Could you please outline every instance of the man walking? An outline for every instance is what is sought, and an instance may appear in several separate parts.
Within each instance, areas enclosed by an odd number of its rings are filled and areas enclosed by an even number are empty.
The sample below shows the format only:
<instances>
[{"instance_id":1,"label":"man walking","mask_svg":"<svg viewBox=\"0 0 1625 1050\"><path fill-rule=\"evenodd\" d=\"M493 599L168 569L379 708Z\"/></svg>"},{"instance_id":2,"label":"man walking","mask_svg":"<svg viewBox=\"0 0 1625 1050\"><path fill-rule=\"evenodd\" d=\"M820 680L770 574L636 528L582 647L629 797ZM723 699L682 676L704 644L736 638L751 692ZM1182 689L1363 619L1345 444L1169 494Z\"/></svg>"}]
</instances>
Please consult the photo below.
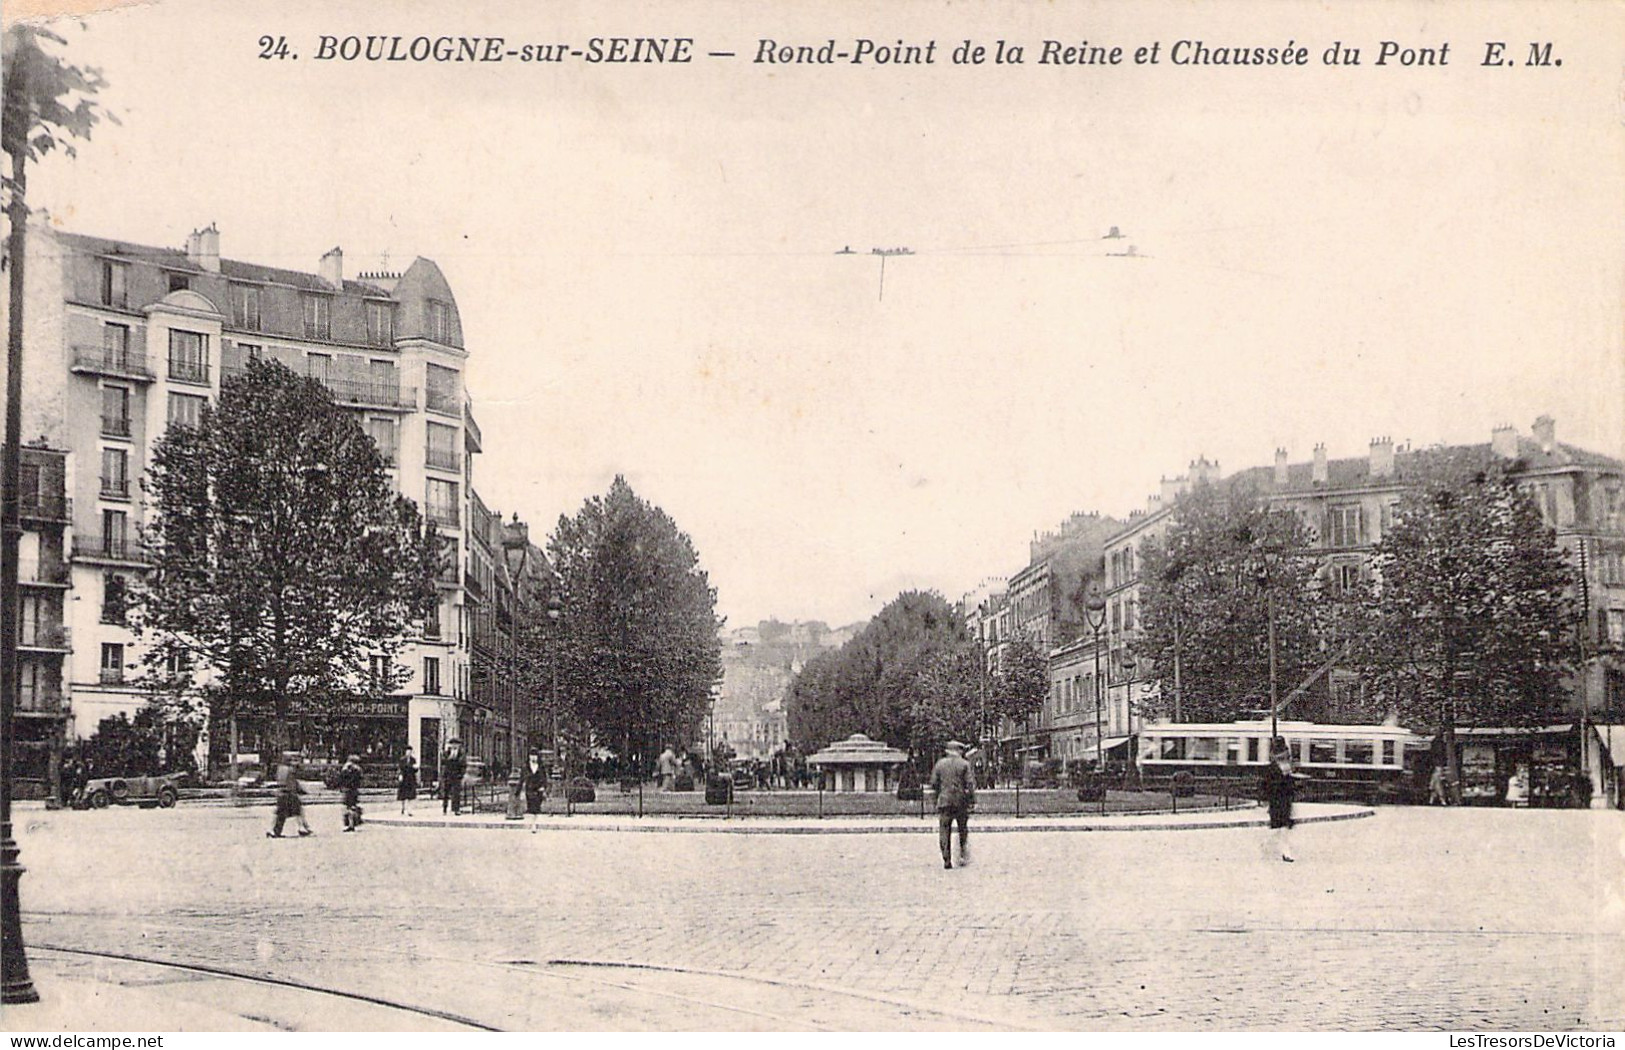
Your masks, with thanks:
<instances>
[{"instance_id":1,"label":"man walking","mask_svg":"<svg viewBox=\"0 0 1625 1050\"><path fill-rule=\"evenodd\" d=\"M930 789L935 793L939 822L939 844L945 870L953 867L951 847L952 827L957 821L960 849L960 867L969 864L968 843L968 819L975 802L975 778L971 764L962 756L967 746L956 740L950 740L945 746L946 754L935 764L930 777Z\"/></svg>"}]
</instances>

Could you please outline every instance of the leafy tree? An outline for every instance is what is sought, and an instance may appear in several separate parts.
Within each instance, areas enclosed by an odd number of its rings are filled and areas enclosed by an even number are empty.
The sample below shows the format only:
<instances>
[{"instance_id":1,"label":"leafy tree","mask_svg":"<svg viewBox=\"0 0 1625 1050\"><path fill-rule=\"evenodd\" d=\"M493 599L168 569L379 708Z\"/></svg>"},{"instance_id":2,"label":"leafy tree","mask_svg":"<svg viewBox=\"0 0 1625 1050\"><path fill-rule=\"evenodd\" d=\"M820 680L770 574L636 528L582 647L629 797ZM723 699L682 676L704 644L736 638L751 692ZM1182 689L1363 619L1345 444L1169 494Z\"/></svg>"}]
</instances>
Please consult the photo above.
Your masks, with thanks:
<instances>
[{"instance_id":1,"label":"leafy tree","mask_svg":"<svg viewBox=\"0 0 1625 1050\"><path fill-rule=\"evenodd\" d=\"M4 115L0 143L13 162L13 174L4 180L8 206L21 200L26 183L23 167L26 160L37 160L58 147L69 157L77 155L73 139L89 139L95 125L104 118L118 124L118 119L94 97L107 85L98 68L69 64L51 51L66 44L66 39L38 25L15 23L5 29L3 41L4 89Z\"/></svg>"},{"instance_id":2,"label":"leafy tree","mask_svg":"<svg viewBox=\"0 0 1625 1050\"><path fill-rule=\"evenodd\" d=\"M439 536L425 528L415 503L393 492L377 448L352 415L334 404L325 387L278 364L250 360L245 374L226 377L218 404L205 407L199 426L172 425L155 446L146 487L158 515L146 532L154 569L135 595L133 625L156 638L145 659L154 684L172 682L171 666L187 666L215 679L226 706L247 704L272 713L278 750L285 748L291 697L298 695L315 708L371 679L370 656L397 653L413 620L427 614L435 602L434 579L443 558ZM402 668L395 667L379 685L390 690L402 680Z\"/></svg>"},{"instance_id":3,"label":"leafy tree","mask_svg":"<svg viewBox=\"0 0 1625 1050\"><path fill-rule=\"evenodd\" d=\"M873 738L912 746L917 736L917 718L923 718L922 726L964 725L965 712L948 709L953 705L967 706L974 726L976 687L957 680L950 688L946 678L955 668L963 673L971 665L965 660L943 655L969 645L961 619L950 604L937 593L909 591L890 602L859 633L835 652L821 654L807 663L791 687L787 703L791 737L815 747L861 732Z\"/></svg>"},{"instance_id":4,"label":"leafy tree","mask_svg":"<svg viewBox=\"0 0 1625 1050\"><path fill-rule=\"evenodd\" d=\"M691 541L665 512L638 497L623 477L617 476L605 496L590 498L574 518L561 517L548 549L557 575L561 610L558 660L561 692L568 696L569 720L592 731L597 741L625 759L646 759L661 741L696 739L714 687L722 673L715 594Z\"/></svg>"},{"instance_id":5,"label":"leafy tree","mask_svg":"<svg viewBox=\"0 0 1625 1050\"><path fill-rule=\"evenodd\" d=\"M992 690L996 709L1000 715L1021 726L1025 740L1032 715L1040 709L1050 689L1048 657L1027 635L1021 634L1011 639L1002 651Z\"/></svg>"},{"instance_id":6,"label":"leafy tree","mask_svg":"<svg viewBox=\"0 0 1625 1050\"><path fill-rule=\"evenodd\" d=\"M1270 609L1274 608L1277 672L1281 695L1325 660L1340 621L1317 582L1313 532L1292 511L1273 508L1251 489L1203 484L1181 497L1162 542L1147 541L1142 547L1142 634L1135 644L1140 680L1158 679L1160 699L1148 706L1147 714L1171 715L1176 645L1181 672L1181 717L1187 721L1231 721L1268 706Z\"/></svg>"},{"instance_id":7,"label":"leafy tree","mask_svg":"<svg viewBox=\"0 0 1625 1050\"><path fill-rule=\"evenodd\" d=\"M123 712L102 719L94 732L80 747L80 755L88 764L93 777L150 775L179 771L195 771L193 752L197 739L197 726L172 722L163 710L150 704L138 709L133 719Z\"/></svg>"},{"instance_id":8,"label":"leafy tree","mask_svg":"<svg viewBox=\"0 0 1625 1050\"><path fill-rule=\"evenodd\" d=\"M911 688L910 725L910 749L923 772L941 751L948 740L975 741L981 738L992 692L987 683L982 655L974 642L967 639L961 644L937 649L926 662Z\"/></svg>"},{"instance_id":9,"label":"leafy tree","mask_svg":"<svg viewBox=\"0 0 1625 1050\"><path fill-rule=\"evenodd\" d=\"M1555 713L1562 706L1558 682L1570 668L1573 606L1568 595L1575 579L1565 556L1532 500L1515 486L1502 462L1476 449L1432 453L1415 484L1401 498L1393 524L1376 546L1372 559L1374 583L1368 603L1369 633L1356 654L1360 669L1384 704L1410 725L1438 725L1454 775L1454 729L1458 720L1494 724L1533 724Z\"/></svg>"}]
</instances>

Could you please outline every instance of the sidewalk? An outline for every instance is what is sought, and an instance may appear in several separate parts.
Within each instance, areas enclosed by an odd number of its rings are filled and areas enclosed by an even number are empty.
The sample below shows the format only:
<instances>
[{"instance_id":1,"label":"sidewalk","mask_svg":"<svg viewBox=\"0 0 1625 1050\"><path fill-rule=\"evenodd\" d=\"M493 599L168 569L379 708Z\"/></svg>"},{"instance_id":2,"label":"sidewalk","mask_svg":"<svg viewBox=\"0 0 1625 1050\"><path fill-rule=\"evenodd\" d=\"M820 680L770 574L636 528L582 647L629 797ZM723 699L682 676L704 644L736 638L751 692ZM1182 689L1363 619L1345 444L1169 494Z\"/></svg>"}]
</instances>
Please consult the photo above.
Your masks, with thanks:
<instances>
[{"instance_id":1,"label":"sidewalk","mask_svg":"<svg viewBox=\"0 0 1625 1050\"><path fill-rule=\"evenodd\" d=\"M551 815L512 820L499 813L470 813L453 817L436 813L404 817L395 812L366 817L366 825L410 827L451 827L469 829L550 830L748 834L839 834L936 833L934 813L921 817L728 817L721 814L688 817L654 816L642 818L605 814ZM1016 817L1005 815L973 816L972 828L978 833L1176 831L1266 827L1268 811L1253 803L1246 808L1178 813ZM1373 808L1351 804L1307 803L1294 807L1298 824L1357 819L1375 815Z\"/></svg>"}]
</instances>

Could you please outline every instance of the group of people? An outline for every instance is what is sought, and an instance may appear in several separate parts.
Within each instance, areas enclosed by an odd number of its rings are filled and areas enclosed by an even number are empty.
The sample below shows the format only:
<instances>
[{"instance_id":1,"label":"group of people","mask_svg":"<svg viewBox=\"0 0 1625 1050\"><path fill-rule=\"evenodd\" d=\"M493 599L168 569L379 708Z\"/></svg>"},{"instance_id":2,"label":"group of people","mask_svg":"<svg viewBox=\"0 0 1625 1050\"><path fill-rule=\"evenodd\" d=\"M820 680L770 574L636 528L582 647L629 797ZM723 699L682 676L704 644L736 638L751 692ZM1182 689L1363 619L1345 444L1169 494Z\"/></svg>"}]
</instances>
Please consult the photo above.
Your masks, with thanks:
<instances>
[{"instance_id":1,"label":"group of people","mask_svg":"<svg viewBox=\"0 0 1625 1050\"><path fill-rule=\"evenodd\" d=\"M969 865L969 818L977 799L975 770L965 756L967 746L956 739L945 743L945 754L933 767L927 786L935 798L939 824L939 849L945 869L954 869L953 832L957 828L959 867ZM1276 738L1261 781L1261 793L1268 805L1271 852L1288 864L1296 861L1289 834L1295 823L1293 813L1297 784L1306 777L1294 769L1291 752L1285 740Z\"/></svg>"}]
</instances>

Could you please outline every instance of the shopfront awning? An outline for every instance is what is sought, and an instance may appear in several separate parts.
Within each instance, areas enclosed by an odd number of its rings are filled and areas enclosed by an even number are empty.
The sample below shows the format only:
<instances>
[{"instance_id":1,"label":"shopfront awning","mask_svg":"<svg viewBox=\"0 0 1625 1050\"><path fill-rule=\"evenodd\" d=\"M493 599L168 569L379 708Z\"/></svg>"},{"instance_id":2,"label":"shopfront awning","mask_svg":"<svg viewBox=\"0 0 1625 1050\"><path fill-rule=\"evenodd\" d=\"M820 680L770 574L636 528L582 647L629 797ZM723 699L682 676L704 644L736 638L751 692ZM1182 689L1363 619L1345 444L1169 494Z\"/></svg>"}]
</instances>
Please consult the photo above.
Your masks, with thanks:
<instances>
[{"instance_id":1,"label":"shopfront awning","mask_svg":"<svg viewBox=\"0 0 1625 1050\"><path fill-rule=\"evenodd\" d=\"M1125 737L1107 738L1104 742L1104 747L1105 751L1110 752L1118 749L1132 740L1132 736L1123 736Z\"/></svg>"}]
</instances>

